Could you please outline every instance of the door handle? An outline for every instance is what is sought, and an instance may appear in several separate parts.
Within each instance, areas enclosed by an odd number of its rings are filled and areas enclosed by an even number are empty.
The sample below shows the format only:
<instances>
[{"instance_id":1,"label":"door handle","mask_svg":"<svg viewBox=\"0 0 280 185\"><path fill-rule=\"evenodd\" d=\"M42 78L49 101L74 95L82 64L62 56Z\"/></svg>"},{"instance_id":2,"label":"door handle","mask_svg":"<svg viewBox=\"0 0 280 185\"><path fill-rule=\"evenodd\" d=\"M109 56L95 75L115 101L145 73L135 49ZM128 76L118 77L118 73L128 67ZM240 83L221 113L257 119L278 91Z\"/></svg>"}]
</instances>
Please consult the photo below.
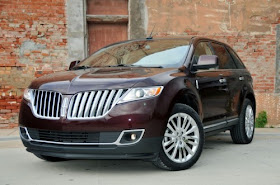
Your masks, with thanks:
<instances>
[{"instance_id":1,"label":"door handle","mask_svg":"<svg viewBox=\"0 0 280 185\"><path fill-rule=\"evenodd\" d=\"M229 89L227 88L219 88L219 91L229 92Z\"/></svg>"},{"instance_id":2,"label":"door handle","mask_svg":"<svg viewBox=\"0 0 280 185\"><path fill-rule=\"evenodd\" d=\"M243 81L244 79L243 75L242 77L241 75L239 78L240 81Z\"/></svg>"},{"instance_id":3,"label":"door handle","mask_svg":"<svg viewBox=\"0 0 280 185\"><path fill-rule=\"evenodd\" d=\"M199 87L198 80L195 80L196 88L199 89Z\"/></svg>"},{"instance_id":4,"label":"door handle","mask_svg":"<svg viewBox=\"0 0 280 185\"><path fill-rule=\"evenodd\" d=\"M222 83L226 83L228 81L224 78L222 78L218 80L220 81L218 82Z\"/></svg>"}]
</instances>

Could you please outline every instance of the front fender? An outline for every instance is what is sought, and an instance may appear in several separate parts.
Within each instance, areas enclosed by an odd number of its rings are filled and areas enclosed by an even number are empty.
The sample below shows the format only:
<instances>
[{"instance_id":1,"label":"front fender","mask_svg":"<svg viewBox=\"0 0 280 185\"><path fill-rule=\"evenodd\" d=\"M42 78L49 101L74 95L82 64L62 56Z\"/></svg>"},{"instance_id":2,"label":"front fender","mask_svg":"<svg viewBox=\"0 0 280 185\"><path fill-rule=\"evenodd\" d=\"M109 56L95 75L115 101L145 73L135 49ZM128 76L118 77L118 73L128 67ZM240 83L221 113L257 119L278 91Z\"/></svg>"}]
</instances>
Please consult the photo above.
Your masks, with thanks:
<instances>
[{"instance_id":1,"label":"front fender","mask_svg":"<svg viewBox=\"0 0 280 185\"><path fill-rule=\"evenodd\" d=\"M197 108L196 112L197 111L202 121L203 117L202 105L199 94L197 90L194 85L194 81L190 78L184 77L178 77L176 78L175 78L165 85L164 89L159 98L158 101L157 105L158 109L158 114L168 118L173 107L175 103L177 103L183 96L188 95L186 96L191 96L196 103Z\"/></svg>"}]
</instances>

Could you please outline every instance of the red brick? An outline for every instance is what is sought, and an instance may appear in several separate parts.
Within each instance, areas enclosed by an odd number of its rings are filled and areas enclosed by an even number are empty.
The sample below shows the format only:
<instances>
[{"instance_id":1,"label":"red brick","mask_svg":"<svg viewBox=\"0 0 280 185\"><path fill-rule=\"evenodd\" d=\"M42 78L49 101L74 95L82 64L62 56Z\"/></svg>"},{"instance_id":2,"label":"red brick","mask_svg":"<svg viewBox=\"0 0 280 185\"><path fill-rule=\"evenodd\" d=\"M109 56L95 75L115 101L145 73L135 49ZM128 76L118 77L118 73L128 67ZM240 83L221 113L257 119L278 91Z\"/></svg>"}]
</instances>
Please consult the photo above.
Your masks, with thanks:
<instances>
[{"instance_id":1,"label":"red brick","mask_svg":"<svg viewBox=\"0 0 280 185\"><path fill-rule=\"evenodd\" d=\"M49 53L56 53L55 50L62 51L66 57L67 53L66 47L67 39L58 39L50 37L55 33L59 37L66 38L65 0L20 0L16 1L4 0L0 0L0 50L0 111L1 117L7 119L0 123L0 127L1 129L3 124L12 125L17 125L13 122L17 119L20 103L22 99L22 93L24 88L28 86L31 80L40 75L51 73L50 71L37 73L34 69L42 69L45 64L47 64L45 57L49 57ZM27 50L23 53L23 57L19 52L19 49L24 42L32 40L36 44L47 46L43 49L31 50ZM52 60L58 60L67 66L66 61L68 59L62 59L57 56L52 56ZM42 27L50 28L53 31L47 31L49 36L47 36L42 29ZM2 75L9 75L9 78L2 78ZM65 24L57 24L60 20ZM53 68L52 70L57 70L57 68ZM5 92L5 96L1 95ZM9 96L10 92L13 96Z\"/></svg>"}]
</instances>

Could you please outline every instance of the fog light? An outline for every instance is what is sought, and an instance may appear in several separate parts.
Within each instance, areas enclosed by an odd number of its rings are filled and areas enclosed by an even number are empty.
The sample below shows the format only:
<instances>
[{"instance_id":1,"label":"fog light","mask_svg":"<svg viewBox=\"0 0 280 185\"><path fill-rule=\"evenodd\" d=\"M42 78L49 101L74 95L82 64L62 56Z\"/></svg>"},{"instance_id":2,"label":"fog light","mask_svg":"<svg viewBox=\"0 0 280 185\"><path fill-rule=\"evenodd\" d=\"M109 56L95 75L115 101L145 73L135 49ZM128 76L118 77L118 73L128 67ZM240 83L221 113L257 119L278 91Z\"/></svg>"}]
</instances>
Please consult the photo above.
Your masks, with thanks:
<instances>
[{"instance_id":1,"label":"fog light","mask_svg":"<svg viewBox=\"0 0 280 185\"><path fill-rule=\"evenodd\" d=\"M143 135L145 131L145 129L135 129L133 130L126 130L122 131L122 132L119 137L118 140L119 140L119 144L122 145L134 144L140 141L143 136Z\"/></svg>"},{"instance_id":2,"label":"fog light","mask_svg":"<svg viewBox=\"0 0 280 185\"><path fill-rule=\"evenodd\" d=\"M134 133L132 134L131 135L131 140L134 141L137 137L138 136Z\"/></svg>"},{"instance_id":3,"label":"fog light","mask_svg":"<svg viewBox=\"0 0 280 185\"><path fill-rule=\"evenodd\" d=\"M25 139L28 139L28 136L25 129L26 128L20 127L20 132L21 136Z\"/></svg>"}]
</instances>

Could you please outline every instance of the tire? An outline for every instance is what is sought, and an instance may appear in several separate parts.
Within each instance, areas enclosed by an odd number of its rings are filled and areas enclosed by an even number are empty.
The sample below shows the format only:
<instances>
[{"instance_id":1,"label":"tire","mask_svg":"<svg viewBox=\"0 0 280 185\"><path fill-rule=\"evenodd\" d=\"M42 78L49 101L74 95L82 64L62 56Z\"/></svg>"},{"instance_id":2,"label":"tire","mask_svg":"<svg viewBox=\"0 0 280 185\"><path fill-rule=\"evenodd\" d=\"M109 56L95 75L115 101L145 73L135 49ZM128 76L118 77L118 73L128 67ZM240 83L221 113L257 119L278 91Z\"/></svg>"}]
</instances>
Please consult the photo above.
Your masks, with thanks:
<instances>
[{"instance_id":1,"label":"tire","mask_svg":"<svg viewBox=\"0 0 280 185\"><path fill-rule=\"evenodd\" d=\"M50 162L55 162L66 161L67 159L60 158L48 156L38 154L34 154L35 156L43 160Z\"/></svg>"},{"instance_id":2,"label":"tire","mask_svg":"<svg viewBox=\"0 0 280 185\"><path fill-rule=\"evenodd\" d=\"M172 111L168 121L166 130L161 144L162 146L158 156L153 163L156 166L162 169L174 171L187 169L194 165L197 161L201 155L204 143L204 132L202 123L197 113L189 106L182 104L175 104Z\"/></svg>"},{"instance_id":3,"label":"tire","mask_svg":"<svg viewBox=\"0 0 280 185\"><path fill-rule=\"evenodd\" d=\"M248 144L252 142L254 136L255 124L255 116L252 103L249 99L245 99L242 106L241 111L239 118L239 123L236 125L230 130L231 136L232 139L235 144Z\"/></svg>"}]
</instances>

